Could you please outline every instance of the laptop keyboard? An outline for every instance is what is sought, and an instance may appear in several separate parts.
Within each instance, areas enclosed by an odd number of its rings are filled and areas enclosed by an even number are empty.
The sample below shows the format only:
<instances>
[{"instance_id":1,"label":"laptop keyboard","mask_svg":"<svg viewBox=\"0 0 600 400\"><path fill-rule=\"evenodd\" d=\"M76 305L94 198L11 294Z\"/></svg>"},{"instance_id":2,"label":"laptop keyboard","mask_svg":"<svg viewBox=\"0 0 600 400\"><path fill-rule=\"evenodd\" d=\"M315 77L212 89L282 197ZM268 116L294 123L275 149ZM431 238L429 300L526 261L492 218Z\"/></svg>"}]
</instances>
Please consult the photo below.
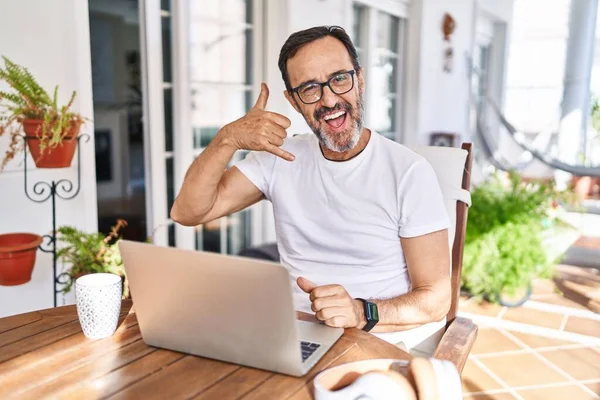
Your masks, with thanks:
<instances>
[{"instance_id":1,"label":"laptop keyboard","mask_svg":"<svg viewBox=\"0 0 600 400\"><path fill-rule=\"evenodd\" d=\"M303 362L307 360L320 346L320 344L310 342L302 341L301 340L302 361Z\"/></svg>"}]
</instances>

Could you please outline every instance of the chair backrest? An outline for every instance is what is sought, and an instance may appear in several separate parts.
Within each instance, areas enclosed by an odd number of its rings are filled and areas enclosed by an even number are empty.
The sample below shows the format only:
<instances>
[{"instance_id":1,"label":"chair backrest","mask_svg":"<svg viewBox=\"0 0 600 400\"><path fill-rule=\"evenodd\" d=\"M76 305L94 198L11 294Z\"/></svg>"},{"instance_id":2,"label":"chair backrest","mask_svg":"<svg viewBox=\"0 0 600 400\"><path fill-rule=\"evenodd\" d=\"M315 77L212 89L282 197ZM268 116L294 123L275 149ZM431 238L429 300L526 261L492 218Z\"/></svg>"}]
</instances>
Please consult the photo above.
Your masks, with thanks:
<instances>
[{"instance_id":1,"label":"chair backrest","mask_svg":"<svg viewBox=\"0 0 600 400\"><path fill-rule=\"evenodd\" d=\"M464 143L461 148L433 146L416 147L411 149L425 158L432 166L436 173L442 192L447 210L452 226L449 232L449 245L451 249L451 266L452 300L450 311L447 315L447 324L451 323L456 315L460 292L462 260L465 237L468 208L471 204L470 193L470 185L472 161L472 143Z\"/></svg>"}]
</instances>

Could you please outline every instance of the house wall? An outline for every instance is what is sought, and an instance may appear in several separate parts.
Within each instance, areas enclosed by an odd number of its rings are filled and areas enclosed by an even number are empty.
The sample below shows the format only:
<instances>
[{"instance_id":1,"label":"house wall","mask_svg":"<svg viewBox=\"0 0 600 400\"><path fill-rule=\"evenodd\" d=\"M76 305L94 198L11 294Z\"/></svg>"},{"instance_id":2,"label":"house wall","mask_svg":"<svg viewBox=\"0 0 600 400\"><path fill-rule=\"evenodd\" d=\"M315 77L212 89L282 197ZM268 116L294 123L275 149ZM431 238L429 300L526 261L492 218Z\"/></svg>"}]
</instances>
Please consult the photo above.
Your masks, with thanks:
<instances>
[{"instance_id":1,"label":"house wall","mask_svg":"<svg viewBox=\"0 0 600 400\"><path fill-rule=\"evenodd\" d=\"M408 9L408 24L406 50L404 62L404 120L401 135L404 144L411 146L429 143L429 135L433 132L451 132L459 135L459 141L472 141L472 135L469 124L470 86L469 58L474 44L475 26L478 15L484 15L493 22L503 37L509 31L513 8L513 0L432 0L378 1L360 0L364 4L382 3L385 7L400 7ZM267 50L265 68L265 79L271 89L271 95L268 106L271 110L282 113L293 121L289 133L311 132L302 117L290 107L282 94L284 87L277 63L280 48L290 34L298 30L317 25L340 25L349 31L352 26L352 0L296 0L280 1L267 1ZM452 71L448 73L443 71L443 53L446 47L441 29L444 13L449 13L456 21L456 28L451 40L454 55ZM496 44L502 47L501 57L497 61L497 79L493 83L497 96L503 93L506 59L506 36ZM267 241L276 240L269 210L267 209L265 227Z\"/></svg>"},{"instance_id":2,"label":"house wall","mask_svg":"<svg viewBox=\"0 0 600 400\"><path fill-rule=\"evenodd\" d=\"M407 80L413 82L407 102L405 143L409 145L419 145L428 144L431 132L447 132L457 134L459 142L472 141L473 137L469 123L469 110L471 98L470 71L470 58L474 44L478 16L484 16L496 24L510 25L512 11L512 0L489 1L475 0L452 0L446 1L422 0L411 6L409 48L409 66ZM444 39L441 29L444 13L449 13L457 23L450 42L454 54L451 72L447 72L443 69L444 51L449 45ZM502 85L503 71L498 71L497 80ZM500 62L505 63L505 59Z\"/></svg>"},{"instance_id":3,"label":"house wall","mask_svg":"<svg viewBox=\"0 0 600 400\"><path fill-rule=\"evenodd\" d=\"M404 143L411 145L428 143L429 133L436 131L453 132L459 134L462 140L470 140L468 112L470 97L469 57L473 46L477 15L482 14L496 23L508 26L512 17L513 0L413 0L409 2L396 1L396 7L408 7L408 36L405 63L405 78ZM290 132L307 132L308 128L302 117L289 106L282 93L284 89L277 63L280 48L291 33L316 25L340 25L350 31L352 22L352 0L290 0L286 1L267 1L267 31L266 80L271 90L270 107L288 116L292 121ZM443 53L447 46L441 31L442 20L447 11L456 21L456 28L451 40L454 56L452 72L443 72ZM501 87L505 71L500 71L498 76ZM394 1L381 2L394 8ZM365 4L376 3L362 0Z\"/></svg>"},{"instance_id":4,"label":"house wall","mask_svg":"<svg viewBox=\"0 0 600 400\"><path fill-rule=\"evenodd\" d=\"M72 90L78 91L73 109L92 119L93 117L90 49L87 1L73 0L50 1L28 0L0 0L0 54L5 55L17 63L26 66L37 78L40 84L52 91L55 84L59 85L59 102L66 102ZM0 233L20 231L41 234L49 234L51 230L51 201L39 204L30 201L25 194L22 154L10 163L0 176ZM88 121L81 131L90 135L90 142L82 143L81 190L77 197L69 201L57 199L56 208L58 226L68 224L87 231L97 230L95 166L94 158L93 121ZM32 280L26 284L10 287L0 286L0 317L53 306L52 260L50 255L38 250ZM65 178L76 182L76 157L71 168L51 170L35 170L32 159L28 159L28 176L30 188L35 182L58 180ZM9 139L3 135L0 139L0 155L4 155ZM72 295L65 299L59 298L59 304L72 301Z\"/></svg>"},{"instance_id":5,"label":"house wall","mask_svg":"<svg viewBox=\"0 0 600 400\"><path fill-rule=\"evenodd\" d=\"M469 123L470 83L468 57L471 53L477 17L480 13L498 23L508 26L512 15L512 0L359 0L366 4L377 3L387 8L400 7L407 9L408 21L405 66L403 143L410 145L427 143L432 131L457 132L462 140L469 140ZM65 0L54 2L0 0L0 52L29 67L47 88L59 83L63 102L72 89L79 93L74 108L89 117L93 117L91 71L89 17L87 1ZM284 87L277 64L279 52L286 38L295 31L318 24L340 25L350 31L352 22L352 0L266 0L264 47L266 52L263 75L272 92L267 108L288 116L293 121L289 133L309 132L302 117L288 104L283 95ZM46 234L51 230L51 203L35 204L24 196L22 164L17 159L0 176L0 233L15 231L28 231ZM57 225L70 224L87 231L97 230L97 213L94 150L93 138L82 147L82 186L78 197L70 201L57 200ZM0 316L49 307L53 303L52 290L51 261L49 254L39 252L31 283L16 287L0 287ZM447 11L458 22L452 38L454 56L452 72L443 72L443 53L445 46L441 30L442 18ZM31 181L68 178L75 181L76 169L74 165L71 169L30 172ZM275 239L271 212L266 212L263 230L267 242ZM36 29L23 30L21 26L22 15L28 15L28 21L36 21ZM89 121L84 131L93 134L95 124ZM7 138L0 138L0 151L7 148ZM496 85L502 93L503 82L500 78ZM59 304L72 301L72 297L59 300Z\"/></svg>"}]
</instances>

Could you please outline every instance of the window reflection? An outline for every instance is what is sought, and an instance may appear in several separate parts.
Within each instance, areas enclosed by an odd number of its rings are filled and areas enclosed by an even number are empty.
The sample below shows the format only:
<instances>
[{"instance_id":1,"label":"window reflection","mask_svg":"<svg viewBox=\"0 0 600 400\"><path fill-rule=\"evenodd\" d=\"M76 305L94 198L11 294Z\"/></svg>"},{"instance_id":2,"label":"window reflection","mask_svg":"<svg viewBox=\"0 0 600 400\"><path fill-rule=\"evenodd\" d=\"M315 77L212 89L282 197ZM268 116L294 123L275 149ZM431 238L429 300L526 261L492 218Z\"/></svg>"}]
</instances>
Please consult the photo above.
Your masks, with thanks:
<instances>
[{"instance_id":1,"label":"window reflection","mask_svg":"<svg viewBox=\"0 0 600 400\"><path fill-rule=\"evenodd\" d=\"M370 108L373 128L383 135L393 139L396 135L397 93L399 23L399 18L382 12L378 12L377 17L377 41L373 53L373 71L371 84L374 95L370 98L373 103Z\"/></svg>"},{"instance_id":2,"label":"window reflection","mask_svg":"<svg viewBox=\"0 0 600 400\"><path fill-rule=\"evenodd\" d=\"M222 126L243 116L253 106L254 62L253 45L254 39L253 0L222 0L218 1L190 1L190 49L191 107L191 114L193 134L193 145L197 154L210 143ZM196 228L196 248L201 250L232 254L236 254L249 245L251 240L251 210L246 210L206 223ZM242 159L248 152L237 152L233 160Z\"/></svg>"}]
</instances>

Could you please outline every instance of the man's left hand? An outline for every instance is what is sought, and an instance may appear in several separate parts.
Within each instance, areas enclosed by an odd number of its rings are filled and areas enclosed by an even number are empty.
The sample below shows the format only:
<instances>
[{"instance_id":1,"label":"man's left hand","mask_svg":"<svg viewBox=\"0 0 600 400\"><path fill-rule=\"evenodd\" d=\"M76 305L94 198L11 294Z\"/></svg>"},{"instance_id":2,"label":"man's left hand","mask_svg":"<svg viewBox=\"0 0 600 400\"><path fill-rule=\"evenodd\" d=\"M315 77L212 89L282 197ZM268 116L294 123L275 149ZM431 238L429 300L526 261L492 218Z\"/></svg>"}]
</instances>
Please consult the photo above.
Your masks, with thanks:
<instances>
[{"instance_id":1,"label":"man's left hand","mask_svg":"<svg viewBox=\"0 0 600 400\"><path fill-rule=\"evenodd\" d=\"M362 302L351 297L343 286L339 285L330 285L318 286L314 283L304 278L298 277L297 283L302 290L310 295L311 308L316 314L316 318L322 321L328 326L346 328L354 327L362 329L366 324Z\"/></svg>"}]
</instances>

